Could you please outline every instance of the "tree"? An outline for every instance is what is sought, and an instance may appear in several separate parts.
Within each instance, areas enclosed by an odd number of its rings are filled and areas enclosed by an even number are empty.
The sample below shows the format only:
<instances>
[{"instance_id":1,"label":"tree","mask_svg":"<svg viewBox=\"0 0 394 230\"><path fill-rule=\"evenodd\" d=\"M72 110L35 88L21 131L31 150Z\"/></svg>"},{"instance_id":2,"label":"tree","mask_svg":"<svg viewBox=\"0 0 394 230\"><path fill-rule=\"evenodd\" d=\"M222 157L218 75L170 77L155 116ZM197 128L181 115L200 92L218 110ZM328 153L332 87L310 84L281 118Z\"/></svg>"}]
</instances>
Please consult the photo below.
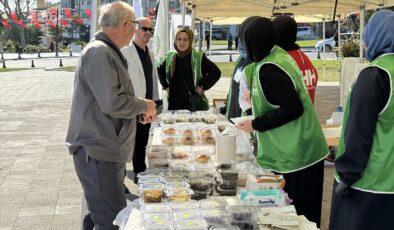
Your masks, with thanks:
<instances>
[{"instance_id":1,"label":"tree","mask_svg":"<svg viewBox=\"0 0 394 230\"><path fill-rule=\"evenodd\" d=\"M8 18L11 18L11 13L14 12L19 20L26 22L27 16L28 18L28 13L35 3L35 0L16 0L12 1L6 0L0 0L0 14L6 14ZM22 47L26 47L25 34L25 30L23 27L19 26L13 26L16 27L15 41L19 43Z\"/></svg>"},{"instance_id":2,"label":"tree","mask_svg":"<svg viewBox=\"0 0 394 230\"><path fill-rule=\"evenodd\" d=\"M63 27L59 25L59 26L54 27L50 27L49 30L50 33L53 41L54 41L56 45L60 44L62 40L62 33L65 31Z\"/></svg>"}]
</instances>

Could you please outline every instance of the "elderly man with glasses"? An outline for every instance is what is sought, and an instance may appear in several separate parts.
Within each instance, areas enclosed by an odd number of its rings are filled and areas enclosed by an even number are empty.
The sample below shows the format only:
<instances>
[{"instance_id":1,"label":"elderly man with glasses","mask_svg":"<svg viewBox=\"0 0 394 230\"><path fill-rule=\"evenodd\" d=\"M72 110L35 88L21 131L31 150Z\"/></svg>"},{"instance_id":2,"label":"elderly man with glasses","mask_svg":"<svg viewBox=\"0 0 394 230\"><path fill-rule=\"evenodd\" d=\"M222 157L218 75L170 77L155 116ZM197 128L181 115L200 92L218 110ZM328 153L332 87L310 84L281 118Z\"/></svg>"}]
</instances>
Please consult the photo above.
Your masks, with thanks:
<instances>
[{"instance_id":1,"label":"elderly man with glasses","mask_svg":"<svg viewBox=\"0 0 394 230\"><path fill-rule=\"evenodd\" d=\"M158 80L157 71L154 67L154 58L152 53L147 46L153 34L152 22L149 18L143 17L137 19L137 28L132 42L121 50L123 54L129 63L128 70L135 94L137 97L149 99L158 102L159 98L158 85ZM133 159L132 159L134 175L134 183L138 183L137 174L146 170L145 157L145 149L148 142L150 126L150 123L137 123L136 141L135 142Z\"/></svg>"},{"instance_id":2,"label":"elderly man with glasses","mask_svg":"<svg viewBox=\"0 0 394 230\"><path fill-rule=\"evenodd\" d=\"M79 59L75 73L74 86L74 94L66 143L70 153L73 157L75 169L83 189L90 213L83 220L83 229L108 230L118 229L113 223L117 213L126 206L126 199L123 186L125 167L125 163L131 161L135 139L136 120L137 116L142 116L147 121L156 115L156 105L154 101L136 97L127 69L127 62L119 49L128 45L136 30L134 10L131 6L122 2L115 2L101 6L99 24L102 29L95 34L94 39L84 48Z\"/></svg>"}]
</instances>

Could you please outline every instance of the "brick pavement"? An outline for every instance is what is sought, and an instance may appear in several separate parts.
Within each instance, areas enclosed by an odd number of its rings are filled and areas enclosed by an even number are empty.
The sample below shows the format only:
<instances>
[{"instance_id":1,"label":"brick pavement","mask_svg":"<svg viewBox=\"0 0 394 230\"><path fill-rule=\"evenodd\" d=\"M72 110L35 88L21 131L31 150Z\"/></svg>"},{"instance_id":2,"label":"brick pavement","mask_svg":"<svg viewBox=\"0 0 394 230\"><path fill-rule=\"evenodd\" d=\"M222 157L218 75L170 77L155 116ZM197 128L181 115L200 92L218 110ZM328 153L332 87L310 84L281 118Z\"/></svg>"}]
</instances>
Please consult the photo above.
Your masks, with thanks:
<instances>
[{"instance_id":1,"label":"brick pavement","mask_svg":"<svg viewBox=\"0 0 394 230\"><path fill-rule=\"evenodd\" d=\"M41 69L33 69L21 71L0 73L0 205L0 230L39 229L54 229L58 230L65 229L76 230L80 227L81 199L81 188L73 168L72 159L68 154L64 142L68 123L73 83L73 73L56 71L52 72ZM318 86L317 97L317 111L325 117L338 103L333 95L339 95L339 89L335 91L336 86L322 86ZM322 229L326 229L327 215L330 205L332 178L332 168L326 168L323 210L323 225ZM229 78L222 78L216 86L207 93L210 98L224 98L228 87ZM132 191L136 191L136 187L129 178L126 183ZM328 119L323 116L322 120ZM132 168L128 165L128 170Z\"/></svg>"}]
</instances>

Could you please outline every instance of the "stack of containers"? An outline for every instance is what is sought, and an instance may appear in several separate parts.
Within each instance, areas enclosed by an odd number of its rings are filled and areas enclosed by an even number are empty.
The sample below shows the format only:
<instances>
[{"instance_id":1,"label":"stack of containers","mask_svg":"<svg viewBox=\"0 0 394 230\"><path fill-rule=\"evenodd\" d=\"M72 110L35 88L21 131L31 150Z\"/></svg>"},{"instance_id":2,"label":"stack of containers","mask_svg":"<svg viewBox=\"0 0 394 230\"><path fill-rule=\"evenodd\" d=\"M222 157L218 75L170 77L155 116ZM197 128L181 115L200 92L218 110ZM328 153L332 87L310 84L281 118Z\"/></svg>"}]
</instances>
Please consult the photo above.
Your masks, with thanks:
<instances>
[{"instance_id":1,"label":"stack of containers","mask_svg":"<svg viewBox=\"0 0 394 230\"><path fill-rule=\"evenodd\" d=\"M174 229L174 225L172 221L170 219L170 207L168 204L162 203L158 203L160 204L143 204L141 207L141 213L143 224L145 230L172 230Z\"/></svg>"},{"instance_id":2,"label":"stack of containers","mask_svg":"<svg viewBox=\"0 0 394 230\"><path fill-rule=\"evenodd\" d=\"M171 202L171 208L172 212L171 215L172 219L175 223L175 226L177 230L193 230L206 229L208 228L208 224L205 219L201 217L201 209L199 208L199 204L196 200L191 200L189 201Z\"/></svg>"},{"instance_id":3,"label":"stack of containers","mask_svg":"<svg viewBox=\"0 0 394 230\"><path fill-rule=\"evenodd\" d=\"M168 168L169 164L168 158L168 154L169 148L165 146L152 146L147 149L147 153L146 154L148 159L149 167L150 168Z\"/></svg>"},{"instance_id":4,"label":"stack of containers","mask_svg":"<svg viewBox=\"0 0 394 230\"><path fill-rule=\"evenodd\" d=\"M257 230L258 228L257 221L258 223L258 216L259 210L258 208L254 206L244 205L234 205L229 207L230 216L232 220L231 221L231 225L233 225L237 226L241 229L246 230Z\"/></svg>"},{"instance_id":5,"label":"stack of containers","mask_svg":"<svg viewBox=\"0 0 394 230\"><path fill-rule=\"evenodd\" d=\"M139 177L138 183L139 185L138 192L144 203L160 203L162 200L164 190L163 179L161 176L153 175L151 175L147 174L149 175L144 175Z\"/></svg>"},{"instance_id":6,"label":"stack of containers","mask_svg":"<svg viewBox=\"0 0 394 230\"><path fill-rule=\"evenodd\" d=\"M235 196L237 192L238 169L218 169L218 171L221 177L221 180L217 188L218 193L222 196Z\"/></svg>"},{"instance_id":7,"label":"stack of containers","mask_svg":"<svg viewBox=\"0 0 394 230\"><path fill-rule=\"evenodd\" d=\"M204 199L199 201L200 203L200 207L202 215L209 224L210 225L218 224L225 225L229 225L231 221L231 219L228 210L228 205L226 201L221 199Z\"/></svg>"}]
</instances>

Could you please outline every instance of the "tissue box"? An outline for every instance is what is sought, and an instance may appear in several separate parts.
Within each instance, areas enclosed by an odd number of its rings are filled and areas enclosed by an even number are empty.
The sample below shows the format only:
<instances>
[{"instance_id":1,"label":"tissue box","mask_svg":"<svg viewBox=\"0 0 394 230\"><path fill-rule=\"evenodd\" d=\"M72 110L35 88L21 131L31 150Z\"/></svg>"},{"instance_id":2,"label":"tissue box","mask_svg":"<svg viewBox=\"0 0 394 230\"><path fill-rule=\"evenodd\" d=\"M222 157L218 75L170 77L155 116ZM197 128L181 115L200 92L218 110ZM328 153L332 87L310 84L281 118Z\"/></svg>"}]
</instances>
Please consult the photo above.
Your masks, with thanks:
<instances>
[{"instance_id":1,"label":"tissue box","mask_svg":"<svg viewBox=\"0 0 394 230\"><path fill-rule=\"evenodd\" d=\"M258 175L256 176L248 174L247 176L246 185L246 190L252 191L268 189L283 189L285 184L285 181L282 175Z\"/></svg>"}]
</instances>

